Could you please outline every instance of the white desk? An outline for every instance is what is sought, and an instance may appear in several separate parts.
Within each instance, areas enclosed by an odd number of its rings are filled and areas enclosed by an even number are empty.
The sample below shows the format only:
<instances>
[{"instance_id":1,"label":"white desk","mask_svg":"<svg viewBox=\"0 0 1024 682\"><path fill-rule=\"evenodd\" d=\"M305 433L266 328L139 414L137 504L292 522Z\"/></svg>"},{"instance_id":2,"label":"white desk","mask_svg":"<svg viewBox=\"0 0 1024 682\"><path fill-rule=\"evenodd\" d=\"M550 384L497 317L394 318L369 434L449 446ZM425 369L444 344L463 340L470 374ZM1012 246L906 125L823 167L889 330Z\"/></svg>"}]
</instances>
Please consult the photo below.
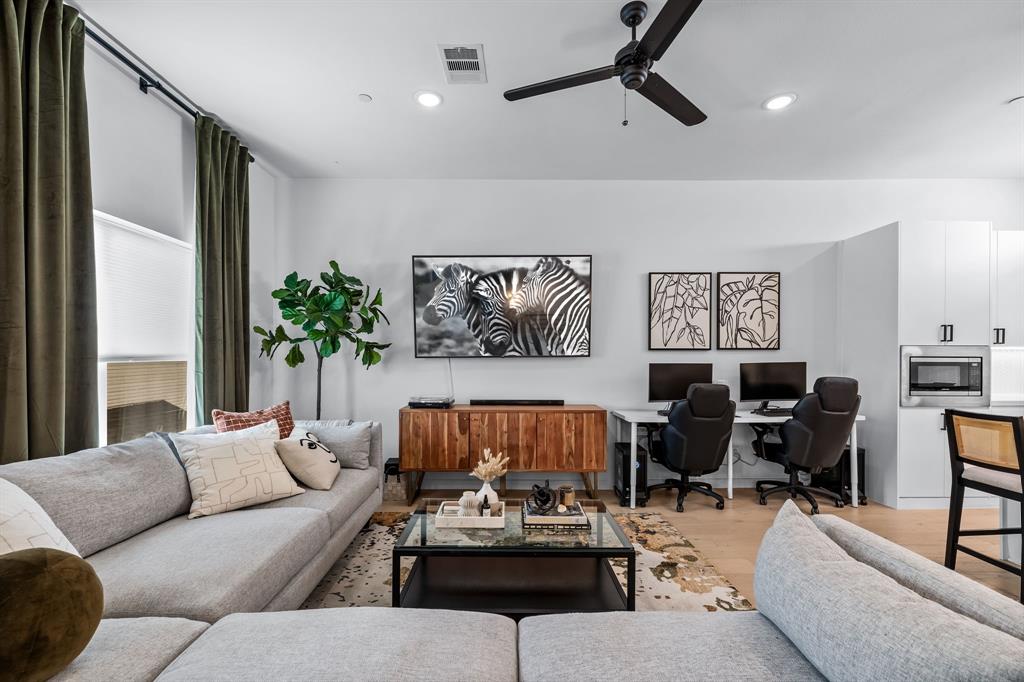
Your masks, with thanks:
<instances>
[{"instance_id":1,"label":"white desk","mask_svg":"<svg viewBox=\"0 0 1024 682\"><path fill-rule=\"evenodd\" d=\"M622 428L628 424L630 432L629 440L630 444L630 508L635 508L636 496L636 463L638 440L638 425L643 424L663 424L668 423L667 417L659 414L656 410L644 409L620 409L611 411L612 416L619 420L615 440L621 440ZM865 416L858 414L850 434L849 440L851 453L851 476L852 506L859 506L859 488L857 438L857 422L865 421ZM737 410L733 426L756 424L781 424L788 420L789 416L766 416L755 414L748 410ZM731 437L727 456L727 498L733 499L733 437Z\"/></svg>"}]
</instances>

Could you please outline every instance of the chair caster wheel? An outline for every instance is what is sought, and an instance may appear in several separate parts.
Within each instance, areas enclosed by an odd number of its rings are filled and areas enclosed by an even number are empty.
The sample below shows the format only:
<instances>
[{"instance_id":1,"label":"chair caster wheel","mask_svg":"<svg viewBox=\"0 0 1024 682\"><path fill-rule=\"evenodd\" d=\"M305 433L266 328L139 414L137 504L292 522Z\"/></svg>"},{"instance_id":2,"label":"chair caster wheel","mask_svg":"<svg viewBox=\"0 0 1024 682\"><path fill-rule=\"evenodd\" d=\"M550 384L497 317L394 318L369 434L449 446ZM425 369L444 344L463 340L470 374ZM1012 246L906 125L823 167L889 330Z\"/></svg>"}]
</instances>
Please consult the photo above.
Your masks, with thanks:
<instances>
[{"instance_id":1,"label":"chair caster wheel","mask_svg":"<svg viewBox=\"0 0 1024 682\"><path fill-rule=\"evenodd\" d=\"M724 503L722 502L717 502L716 505L716 509L721 510L725 509L724 508Z\"/></svg>"},{"instance_id":2,"label":"chair caster wheel","mask_svg":"<svg viewBox=\"0 0 1024 682\"><path fill-rule=\"evenodd\" d=\"M682 513L684 510L683 505L680 504L676 506L676 511Z\"/></svg>"},{"instance_id":3,"label":"chair caster wheel","mask_svg":"<svg viewBox=\"0 0 1024 682\"><path fill-rule=\"evenodd\" d=\"M766 499L762 497L761 496L758 500L758 504L762 505L766 505Z\"/></svg>"},{"instance_id":4,"label":"chair caster wheel","mask_svg":"<svg viewBox=\"0 0 1024 682\"><path fill-rule=\"evenodd\" d=\"M841 501L837 501L835 505L836 508L841 508L845 507L845 503Z\"/></svg>"},{"instance_id":5,"label":"chair caster wheel","mask_svg":"<svg viewBox=\"0 0 1024 682\"><path fill-rule=\"evenodd\" d=\"M640 507L645 507L647 506L647 502L645 501L641 501L643 502L639 502L636 504Z\"/></svg>"},{"instance_id":6,"label":"chair caster wheel","mask_svg":"<svg viewBox=\"0 0 1024 682\"><path fill-rule=\"evenodd\" d=\"M814 515L819 514L819 508L817 507L812 507L810 514L813 516Z\"/></svg>"}]
</instances>

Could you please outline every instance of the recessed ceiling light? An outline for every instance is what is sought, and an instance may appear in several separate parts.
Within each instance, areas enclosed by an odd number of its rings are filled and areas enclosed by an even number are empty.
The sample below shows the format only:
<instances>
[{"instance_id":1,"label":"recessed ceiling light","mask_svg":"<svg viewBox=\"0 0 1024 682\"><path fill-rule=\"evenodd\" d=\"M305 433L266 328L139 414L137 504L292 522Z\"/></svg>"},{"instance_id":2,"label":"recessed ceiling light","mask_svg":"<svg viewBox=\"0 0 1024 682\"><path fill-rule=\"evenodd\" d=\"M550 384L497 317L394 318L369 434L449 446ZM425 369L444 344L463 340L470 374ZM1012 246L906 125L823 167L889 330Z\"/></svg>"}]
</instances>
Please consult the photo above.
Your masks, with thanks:
<instances>
[{"instance_id":1,"label":"recessed ceiling light","mask_svg":"<svg viewBox=\"0 0 1024 682\"><path fill-rule=\"evenodd\" d=\"M370 103L373 101L373 97L369 94L365 93L360 93L357 97L360 102L365 103Z\"/></svg>"},{"instance_id":2,"label":"recessed ceiling light","mask_svg":"<svg viewBox=\"0 0 1024 682\"><path fill-rule=\"evenodd\" d=\"M786 108L793 104L797 99L797 95L794 93L785 93L773 96L764 101L762 106L765 110L774 111L778 111Z\"/></svg>"},{"instance_id":3,"label":"recessed ceiling light","mask_svg":"<svg viewBox=\"0 0 1024 682\"><path fill-rule=\"evenodd\" d=\"M441 95L432 91L422 90L415 93L415 100L422 106L428 108L434 108L440 105L443 101Z\"/></svg>"}]
</instances>

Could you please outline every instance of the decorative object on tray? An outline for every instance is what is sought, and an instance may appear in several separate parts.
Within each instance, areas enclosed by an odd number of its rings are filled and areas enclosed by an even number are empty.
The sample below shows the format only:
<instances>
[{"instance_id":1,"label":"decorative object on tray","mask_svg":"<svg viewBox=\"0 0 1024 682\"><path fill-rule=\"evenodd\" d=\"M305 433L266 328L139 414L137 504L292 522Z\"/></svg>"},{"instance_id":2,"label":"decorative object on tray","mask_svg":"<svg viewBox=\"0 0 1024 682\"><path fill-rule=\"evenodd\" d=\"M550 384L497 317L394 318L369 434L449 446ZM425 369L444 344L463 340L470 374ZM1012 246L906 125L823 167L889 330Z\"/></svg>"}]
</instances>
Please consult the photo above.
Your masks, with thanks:
<instances>
[{"instance_id":1,"label":"decorative object on tray","mask_svg":"<svg viewBox=\"0 0 1024 682\"><path fill-rule=\"evenodd\" d=\"M559 500L559 504L558 511L565 511L565 509L573 506L576 500L574 487L569 484L563 484L558 488Z\"/></svg>"},{"instance_id":2,"label":"decorative object on tray","mask_svg":"<svg viewBox=\"0 0 1024 682\"><path fill-rule=\"evenodd\" d=\"M558 497L554 490L550 488L549 481L546 479L544 485L536 484L532 485L532 491L527 500L532 510L537 514L545 514L555 509L558 503Z\"/></svg>"},{"instance_id":3,"label":"decorative object on tray","mask_svg":"<svg viewBox=\"0 0 1024 682\"><path fill-rule=\"evenodd\" d=\"M501 529L505 527L505 502L498 502L493 508L489 516L482 516L475 506L475 495L473 512L467 516L463 514L462 502L446 501L441 503L435 515L435 524L437 528L484 529Z\"/></svg>"},{"instance_id":4,"label":"decorative object on tray","mask_svg":"<svg viewBox=\"0 0 1024 682\"><path fill-rule=\"evenodd\" d=\"M478 504L476 494L474 491L464 491L458 503L457 516L464 517L469 517L477 515Z\"/></svg>"},{"instance_id":5,"label":"decorative object on tray","mask_svg":"<svg viewBox=\"0 0 1024 682\"><path fill-rule=\"evenodd\" d=\"M590 519L579 502L574 502L572 506L566 507L562 510L553 507L544 512L534 506L533 499L527 499L522 506L522 527L527 530L565 530L577 532L582 531L589 531L591 527Z\"/></svg>"},{"instance_id":6,"label":"decorative object on tray","mask_svg":"<svg viewBox=\"0 0 1024 682\"><path fill-rule=\"evenodd\" d=\"M503 457L501 452L494 456L489 448L484 448L482 457L469 475L483 481L482 486L476 495L478 504L482 506L483 498L487 498L492 509L499 503L499 497L490 484L494 479L503 476L507 473L507 464L510 457Z\"/></svg>"},{"instance_id":7,"label":"decorative object on tray","mask_svg":"<svg viewBox=\"0 0 1024 682\"><path fill-rule=\"evenodd\" d=\"M711 350L711 272L676 272L672 273L652 272L649 276L649 350Z\"/></svg>"}]
</instances>

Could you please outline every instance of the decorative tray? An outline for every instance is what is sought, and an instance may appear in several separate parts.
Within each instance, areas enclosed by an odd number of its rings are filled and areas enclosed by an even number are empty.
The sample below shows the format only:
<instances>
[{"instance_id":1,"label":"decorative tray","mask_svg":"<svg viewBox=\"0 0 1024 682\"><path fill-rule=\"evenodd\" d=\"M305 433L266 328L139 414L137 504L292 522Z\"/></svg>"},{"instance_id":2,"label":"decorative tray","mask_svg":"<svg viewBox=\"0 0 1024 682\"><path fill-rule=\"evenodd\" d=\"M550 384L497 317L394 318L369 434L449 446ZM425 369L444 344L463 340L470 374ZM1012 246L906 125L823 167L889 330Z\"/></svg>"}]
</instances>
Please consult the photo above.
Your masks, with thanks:
<instances>
[{"instance_id":1,"label":"decorative tray","mask_svg":"<svg viewBox=\"0 0 1024 682\"><path fill-rule=\"evenodd\" d=\"M503 529L505 525L505 502L499 501L489 517L475 516L456 516L450 511L459 509L459 501L444 501L439 506L435 516L435 527L440 528L470 528L493 529Z\"/></svg>"}]
</instances>

